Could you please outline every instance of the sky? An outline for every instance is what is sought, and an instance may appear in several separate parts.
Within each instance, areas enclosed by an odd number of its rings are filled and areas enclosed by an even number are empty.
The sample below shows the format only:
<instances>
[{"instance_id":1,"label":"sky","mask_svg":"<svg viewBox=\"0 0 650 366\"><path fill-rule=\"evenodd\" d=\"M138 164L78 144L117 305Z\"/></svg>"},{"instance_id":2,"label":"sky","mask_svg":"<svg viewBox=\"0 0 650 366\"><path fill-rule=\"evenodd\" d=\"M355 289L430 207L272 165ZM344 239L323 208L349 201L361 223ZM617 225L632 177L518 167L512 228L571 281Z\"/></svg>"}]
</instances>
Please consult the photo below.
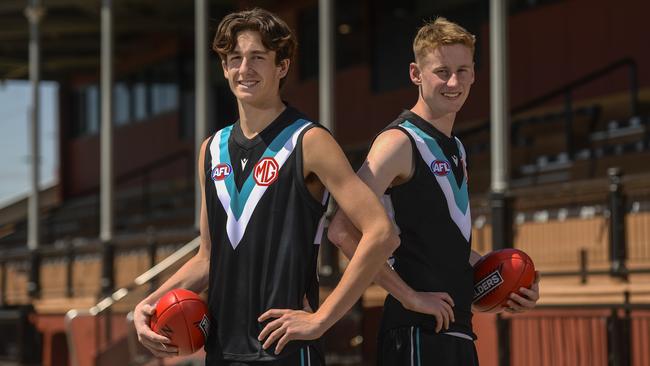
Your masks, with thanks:
<instances>
[{"instance_id":1,"label":"sky","mask_svg":"<svg viewBox=\"0 0 650 366\"><path fill-rule=\"evenodd\" d=\"M29 140L30 124L28 110L31 103L31 91L29 81L8 80L0 83L0 208L28 194L30 185L29 153L30 149ZM40 188L51 185L58 181L58 105L57 100L58 86L56 82L41 82L40 139L42 162L40 169Z\"/></svg>"}]
</instances>

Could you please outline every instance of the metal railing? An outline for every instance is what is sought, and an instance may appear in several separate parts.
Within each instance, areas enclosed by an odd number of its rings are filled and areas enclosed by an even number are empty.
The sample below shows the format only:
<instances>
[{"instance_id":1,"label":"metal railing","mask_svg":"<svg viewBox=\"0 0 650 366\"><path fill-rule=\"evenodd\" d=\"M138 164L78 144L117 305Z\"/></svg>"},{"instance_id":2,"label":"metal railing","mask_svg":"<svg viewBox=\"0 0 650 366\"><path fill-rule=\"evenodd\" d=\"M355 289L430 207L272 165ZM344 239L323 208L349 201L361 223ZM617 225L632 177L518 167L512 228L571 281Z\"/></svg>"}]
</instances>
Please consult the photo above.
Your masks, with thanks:
<instances>
[{"instance_id":1,"label":"metal railing","mask_svg":"<svg viewBox=\"0 0 650 366\"><path fill-rule=\"evenodd\" d=\"M65 316L65 326L69 352L71 363L74 366L81 366L79 362L74 329L72 323L82 317L93 318L95 326L94 331L96 354L99 355L103 349L110 345L114 338L112 333L113 321L113 317L111 313L112 307L122 301L131 293L152 281L190 254L197 250L200 244L200 237L196 238L185 244L180 248L160 262L134 279L130 285L117 289L110 295L105 297L89 309L73 309L68 311ZM103 329L104 348L99 340L103 337L99 332ZM128 346L131 351L135 350L132 344ZM104 320L104 325L100 324L100 320ZM99 317L104 314L103 318Z\"/></svg>"},{"instance_id":2,"label":"metal railing","mask_svg":"<svg viewBox=\"0 0 650 366\"><path fill-rule=\"evenodd\" d=\"M636 62L630 58L623 58L563 85L533 99L514 107L510 111L510 115L513 116L540 106L559 97L565 96L565 117L567 122L567 129L571 127L573 112L573 94L574 90L593 82L619 69L627 68L629 74L630 112L632 116L637 115L639 110L638 71ZM486 121L476 126L458 132L458 135L464 138L479 133L489 131L490 121ZM511 135L519 127L514 122L511 126Z\"/></svg>"},{"instance_id":3,"label":"metal railing","mask_svg":"<svg viewBox=\"0 0 650 366\"><path fill-rule=\"evenodd\" d=\"M507 345L508 349L507 357L513 365L534 363L539 365L572 364L581 364L619 366L641 365L650 360L650 353L647 347L647 335L650 330L650 303L631 303L629 291L621 293L622 301L613 303L600 302L576 304L538 305L536 310L526 314L498 316L497 321L499 326L508 328L512 332L511 343ZM532 327L535 331L529 332Z\"/></svg>"}]
</instances>

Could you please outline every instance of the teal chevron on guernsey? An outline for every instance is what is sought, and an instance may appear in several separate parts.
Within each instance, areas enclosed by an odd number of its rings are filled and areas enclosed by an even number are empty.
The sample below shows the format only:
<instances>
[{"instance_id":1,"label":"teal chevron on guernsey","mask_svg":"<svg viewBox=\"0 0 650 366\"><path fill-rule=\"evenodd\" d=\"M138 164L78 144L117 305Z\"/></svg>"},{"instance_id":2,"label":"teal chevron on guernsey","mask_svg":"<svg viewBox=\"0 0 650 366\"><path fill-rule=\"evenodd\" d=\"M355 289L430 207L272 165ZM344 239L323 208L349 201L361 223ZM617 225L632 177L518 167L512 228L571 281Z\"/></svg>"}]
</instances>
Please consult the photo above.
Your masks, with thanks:
<instances>
[{"instance_id":1,"label":"teal chevron on guernsey","mask_svg":"<svg viewBox=\"0 0 650 366\"><path fill-rule=\"evenodd\" d=\"M446 198L450 215L461 231L466 240L469 240L471 233L471 220L467 182L467 176L463 179L460 186L457 183L454 173L451 169L448 174L444 176L434 175L440 186ZM447 160L442 150L435 139L426 133L408 120L398 125L407 131L413 139L420 154L429 167L435 160ZM463 162L465 159L465 151L458 139L456 139Z\"/></svg>"},{"instance_id":2,"label":"teal chevron on guernsey","mask_svg":"<svg viewBox=\"0 0 650 366\"><path fill-rule=\"evenodd\" d=\"M254 177L255 169L253 169L243 184L241 191L237 189L234 174L230 174L224 180L214 180L216 191L222 205L227 214L227 232L231 245L235 249L243 236L247 225L254 210L268 186L256 184ZM273 158L278 165L279 171L295 147L300 134L311 122L299 119L287 127L275 137L259 159ZM226 163L232 166L228 149L228 143L233 125L218 130L210 145L211 161L211 170L220 164Z\"/></svg>"}]
</instances>

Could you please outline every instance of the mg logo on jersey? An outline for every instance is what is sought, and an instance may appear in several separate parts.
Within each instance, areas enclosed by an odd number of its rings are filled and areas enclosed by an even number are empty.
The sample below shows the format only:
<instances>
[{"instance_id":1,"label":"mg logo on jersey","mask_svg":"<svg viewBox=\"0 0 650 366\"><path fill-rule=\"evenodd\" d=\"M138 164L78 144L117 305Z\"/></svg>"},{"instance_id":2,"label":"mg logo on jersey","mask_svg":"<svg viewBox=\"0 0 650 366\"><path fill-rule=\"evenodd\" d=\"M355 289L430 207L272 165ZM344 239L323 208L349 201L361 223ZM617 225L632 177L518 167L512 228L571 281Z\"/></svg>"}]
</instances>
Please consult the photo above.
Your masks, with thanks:
<instances>
[{"instance_id":1,"label":"mg logo on jersey","mask_svg":"<svg viewBox=\"0 0 650 366\"><path fill-rule=\"evenodd\" d=\"M212 174L212 179L215 181L219 181L223 180L232 173L232 168L229 164L225 163L220 163L213 169Z\"/></svg>"},{"instance_id":2,"label":"mg logo on jersey","mask_svg":"<svg viewBox=\"0 0 650 366\"><path fill-rule=\"evenodd\" d=\"M451 167L448 161L442 160L436 160L431 163L431 169L434 174L438 176L444 176L448 175L451 170Z\"/></svg>"},{"instance_id":3,"label":"mg logo on jersey","mask_svg":"<svg viewBox=\"0 0 650 366\"><path fill-rule=\"evenodd\" d=\"M271 157L267 157L260 160L255 166L253 172L256 183L261 186L268 186L272 184L277 178L279 173L279 166L275 159Z\"/></svg>"}]
</instances>

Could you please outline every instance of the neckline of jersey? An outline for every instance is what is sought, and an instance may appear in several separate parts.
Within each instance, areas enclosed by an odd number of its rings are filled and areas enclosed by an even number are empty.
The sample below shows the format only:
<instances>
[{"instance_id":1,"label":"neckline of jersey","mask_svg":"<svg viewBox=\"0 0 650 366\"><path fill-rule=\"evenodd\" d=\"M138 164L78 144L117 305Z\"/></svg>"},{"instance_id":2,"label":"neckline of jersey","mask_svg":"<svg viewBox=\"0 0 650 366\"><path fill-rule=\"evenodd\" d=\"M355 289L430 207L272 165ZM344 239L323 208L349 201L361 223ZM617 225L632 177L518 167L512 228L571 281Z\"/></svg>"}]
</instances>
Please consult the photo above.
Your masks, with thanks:
<instances>
[{"instance_id":1,"label":"neckline of jersey","mask_svg":"<svg viewBox=\"0 0 650 366\"><path fill-rule=\"evenodd\" d=\"M448 136L438 129L436 127L414 112L410 110L404 110L400 115L403 119L411 121L414 124L419 128L433 137L439 138L455 144L456 135L452 132L451 136Z\"/></svg>"},{"instance_id":2,"label":"neckline of jersey","mask_svg":"<svg viewBox=\"0 0 650 366\"><path fill-rule=\"evenodd\" d=\"M266 140L270 143L276 134L275 132L279 131L295 120L295 118L291 118L296 115L295 109L287 104L286 107L274 120L255 136L250 139L245 136L241 128L241 122L239 119L234 125L231 134L234 142L244 149L251 149L262 142Z\"/></svg>"}]
</instances>

